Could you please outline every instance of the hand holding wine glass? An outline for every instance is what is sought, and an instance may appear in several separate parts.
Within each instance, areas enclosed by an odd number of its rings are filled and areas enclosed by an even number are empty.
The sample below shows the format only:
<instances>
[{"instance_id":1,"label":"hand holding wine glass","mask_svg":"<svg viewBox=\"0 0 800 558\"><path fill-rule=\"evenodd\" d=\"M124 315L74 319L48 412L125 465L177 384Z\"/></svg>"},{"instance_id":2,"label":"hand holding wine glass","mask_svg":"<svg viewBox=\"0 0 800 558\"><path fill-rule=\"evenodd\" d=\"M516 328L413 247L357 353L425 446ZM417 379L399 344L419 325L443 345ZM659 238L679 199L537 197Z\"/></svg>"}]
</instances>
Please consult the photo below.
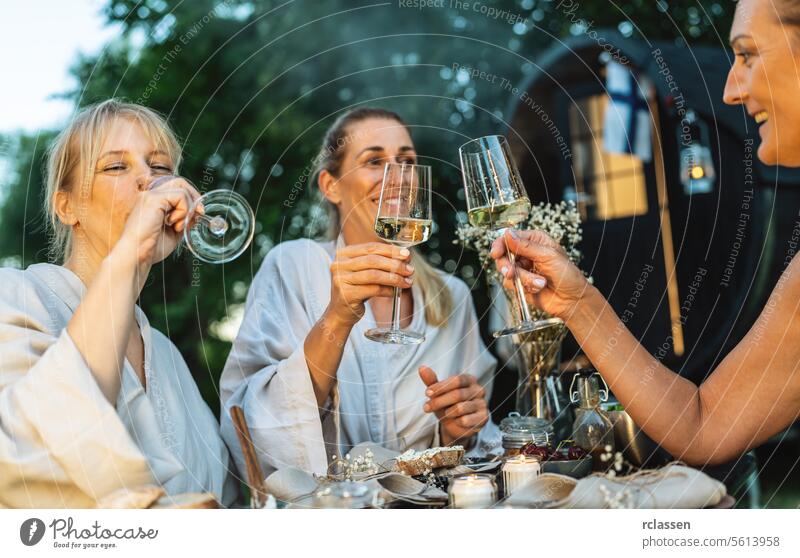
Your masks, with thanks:
<instances>
[{"instance_id":1,"label":"hand holding wine glass","mask_svg":"<svg viewBox=\"0 0 800 558\"><path fill-rule=\"evenodd\" d=\"M120 249L125 250L130 247L136 258L137 263L141 266L150 266L161 261L174 251L180 240L186 223L184 219L191 214L193 206L201 196L189 182L179 177L166 176L157 178L159 187L146 190L140 193L138 198L126 220L120 242Z\"/></svg>"},{"instance_id":2,"label":"hand holding wine glass","mask_svg":"<svg viewBox=\"0 0 800 558\"><path fill-rule=\"evenodd\" d=\"M487 136L466 143L459 149L469 220L472 225L502 232L515 228L527 220L530 212L531 204L512 156L507 140L501 136ZM493 333L497 337L534 331L562 323L562 319L556 318L533 320L527 302L524 289L512 251L506 251L510 266L510 271L513 275L514 291L517 313L514 325Z\"/></svg>"},{"instance_id":3,"label":"hand holding wine glass","mask_svg":"<svg viewBox=\"0 0 800 558\"><path fill-rule=\"evenodd\" d=\"M407 249L378 242L346 246L338 250L331 265L331 300L327 309L328 313L337 319L337 323L341 323L351 327L364 316L366 301L374 297L384 297L393 296L396 288L408 288L412 285L413 269L409 264L410 253Z\"/></svg>"},{"instance_id":4,"label":"hand holding wine glass","mask_svg":"<svg viewBox=\"0 0 800 558\"><path fill-rule=\"evenodd\" d=\"M396 246L408 249L429 239L432 227L431 194L431 167L406 163L388 163L385 167L381 195L375 223L375 232L379 237ZM424 333L400 329L400 303L401 287L394 287L394 294L391 327L370 329L365 333L366 337L374 341L396 344L418 344L424 340Z\"/></svg>"},{"instance_id":5,"label":"hand holding wine glass","mask_svg":"<svg viewBox=\"0 0 800 558\"><path fill-rule=\"evenodd\" d=\"M514 282L517 275L523 286L527 300L548 313L566 320L573 312L577 305L590 289L590 285L585 276L575 264L571 262L564 250L556 241L540 230L524 231L516 231L509 229L502 238L498 238L493 242L490 254L504 279L504 288L515 289ZM516 269L512 269L508 256L514 253L516 261Z\"/></svg>"},{"instance_id":6,"label":"hand holding wine glass","mask_svg":"<svg viewBox=\"0 0 800 558\"><path fill-rule=\"evenodd\" d=\"M228 262L236 258L247 248L252 240L255 228L255 218L252 210L246 200L239 194L231 190L221 189L211 191L201 196L186 178L165 175L157 178L149 184L149 190L154 191L161 188L168 188L177 183L189 188L193 194L188 210L171 211L165 223L174 226L178 221L183 220L182 226L176 226L174 230L178 233L183 232L183 238L188 248L198 259L207 263L219 264Z\"/></svg>"}]
</instances>

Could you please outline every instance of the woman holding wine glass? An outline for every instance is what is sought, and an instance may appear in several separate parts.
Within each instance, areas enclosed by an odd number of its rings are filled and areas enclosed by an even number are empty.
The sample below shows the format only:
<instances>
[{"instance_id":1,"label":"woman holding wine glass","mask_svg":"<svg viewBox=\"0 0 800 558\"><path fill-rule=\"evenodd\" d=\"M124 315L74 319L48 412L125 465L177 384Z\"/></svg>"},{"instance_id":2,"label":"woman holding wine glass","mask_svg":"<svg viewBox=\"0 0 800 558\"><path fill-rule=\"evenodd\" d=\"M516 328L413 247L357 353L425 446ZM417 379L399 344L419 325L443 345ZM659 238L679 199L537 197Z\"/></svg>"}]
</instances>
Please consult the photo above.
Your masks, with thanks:
<instances>
[{"instance_id":1,"label":"woman holding wine glass","mask_svg":"<svg viewBox=\"0 0 800 558\"><path fill-rule=\"evenodd\" d=\"M151 189L154 177L175 174L181 158L180 145L163 118L145 107L111 100L83 109L55 140L48 154L45 205L52 229L53 251L62 265L35 264L24 270L0 268L0 464L0 507L89 507L115 491L156 484L170 494L210 492L225 506L236 497L236 485L228 470L229 457L216 420L204 401L181 355L167 337L152 328L136 303L152 265L166 258L177 247L198 193L188 182L173 175Z\"/></svg>"},{"instance_id":2,"label":"woman holding wine glass","mask_svg":"<svg viewBox=\"0 0 800 558\"><path fill-rule=\"evenodd\" d=\"M331 214L328 240L321 242L305 239L284 242L270 250L253 282L247 301L244 320L221 378L223 435L233 448L237 438L227 410L234 405L243 407L264 471L289 466L325 474L332 455L341 456L360 442L372 442L397 451L458 444L475 451L499 442L497 429L490 420L487 402L496 363L482 343L469 289L462 281L431 267L412 247L430 235L430 169L419 164L409 130L396 113L363 107L340 116L327 133L316 161L318 187ZM244 467L242 456L235 454L239 467Z\"/></svg>"},{"instance_id":3,"label":"woman holding wine glass","mask_svg":"<svg viewBox=\"0 0 800 558\"><path fill-rule=\"evenodd\" d=\"M562 317L585 352L637 424L676 458L695 464L724 463L761 444L796 421L800 415L800 314L796 311L800 293L800 259L794 255L778 281L762 314L747 334L699 386L667 369L638 343L602 295L569 260L552 239L540 231L509 232L493 245L492 254L510 289L513 279L521 280L531 301L551 314ZM800 7L790 0L739 0L729 40L736 57L726 84L723 101L732 105L743 105L758 125L761 140L757 154L764 164L800 167L800 106L796 101L800 88L796 72L786 70L800 66ZM513 252L519 259L515 267L506 257Z\"/></svg>"}]
</instances>

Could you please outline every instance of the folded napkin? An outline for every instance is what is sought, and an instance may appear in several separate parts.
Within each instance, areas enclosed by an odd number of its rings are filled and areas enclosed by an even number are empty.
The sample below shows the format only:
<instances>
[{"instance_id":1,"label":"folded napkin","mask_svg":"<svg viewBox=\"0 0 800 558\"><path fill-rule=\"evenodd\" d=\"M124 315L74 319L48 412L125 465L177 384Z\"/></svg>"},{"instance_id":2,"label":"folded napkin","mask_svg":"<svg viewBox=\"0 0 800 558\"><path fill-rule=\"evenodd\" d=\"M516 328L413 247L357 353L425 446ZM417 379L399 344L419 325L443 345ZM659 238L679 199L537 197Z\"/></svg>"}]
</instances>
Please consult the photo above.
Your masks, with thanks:
<instances>
[{"instance_id":1,"label":"folded napkin","mask_svg":"<svg viewBox=\"0 0 800 558\"><path fill-rule=\"evenodd\" d=\"M641 471L625 477L613 477L597 474L578 480L555 474L542 474L525 486L516 490L506 501L510 505L537 507L594 509L611 508L646 508L653 509L668 508L695 509L717 505L726 495L725 485L711 478L699 470L677 463L672 463L660 469Z\"/></svg>"},{"instance_id":2,"label":"folded napkin","mask_svg":"<svg viewBox=\"0 0 800 558\"><path fill-rule=\"evenodd\" d=\"M265 481L265 487L267 492L279 500L290 502L294 501L302 497L307 496L314 492L318 486L318 482L312 474L297 468L285 468L277 470L268 476Z\"/></svg>"}]
</instances>

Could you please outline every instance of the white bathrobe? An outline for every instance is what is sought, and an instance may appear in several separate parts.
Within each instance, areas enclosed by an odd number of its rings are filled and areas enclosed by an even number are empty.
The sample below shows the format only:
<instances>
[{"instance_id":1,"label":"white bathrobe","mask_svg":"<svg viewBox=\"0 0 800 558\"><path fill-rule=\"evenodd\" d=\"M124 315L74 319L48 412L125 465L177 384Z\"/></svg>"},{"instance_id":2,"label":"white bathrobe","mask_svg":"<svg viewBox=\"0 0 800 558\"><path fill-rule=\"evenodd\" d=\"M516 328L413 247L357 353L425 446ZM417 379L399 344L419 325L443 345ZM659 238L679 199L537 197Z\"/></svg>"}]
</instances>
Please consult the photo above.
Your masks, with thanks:
<instances>
[{"instance_id":1,"label":"white bathrobe","mask_svg":"<svg viewBox=\"0 0 800 558\"><path fill-rule=\"evenodd\" d=\"M236 495L235 483L229 472L229 454L219 434L218 424L199 392L180 353L164 335L150 327L143 312L136 306L135 313L144 341L147 393L129 363L125 362L116 408L108 402L65 328L86 290L79 278L64 267L48 264L34 264L24 271L0 268L0 506L49 508L94 506L96 500L119 488L153 484L161 485L170 495L188 492L212 492L226 506Z\"/></svg>"},{"instance_id":2,"label":"white bathrobe","mask_svg":"<svg viewBox=\"0 0 800 558\"><path fill-rule=\"evenodd\" d=\"M252 283L247 299L244 320L226 364L220 384L223 405L222 432L241 471L244 467L228 409L234 405L243 407L264 473L289 466L324 475L332 455L342 456L358 443L370 441L394 450L423 449L438 445L438 420L434 414L423 412L426 387L417 373L420 365L429 365L441 380L460 373L473 374L490 394L496 362L482 342L469 289L461 279L440 272L455 304L446 326L438 329L426 323L420 286L413 284L414 315L409 329L424 332L427 339L419 345L387 345L367 340L363 333L376 325L368 302L365 316L354 326L347 341L337 373L336 387L323 410L317 405L304 352L305 337L324 312L330 300L331 281L330 268L337 243L303 239L281 243L269 252ZM479 434L474 454L500 445L499 429L490 421Z\"/></svg>"}]
</instances>

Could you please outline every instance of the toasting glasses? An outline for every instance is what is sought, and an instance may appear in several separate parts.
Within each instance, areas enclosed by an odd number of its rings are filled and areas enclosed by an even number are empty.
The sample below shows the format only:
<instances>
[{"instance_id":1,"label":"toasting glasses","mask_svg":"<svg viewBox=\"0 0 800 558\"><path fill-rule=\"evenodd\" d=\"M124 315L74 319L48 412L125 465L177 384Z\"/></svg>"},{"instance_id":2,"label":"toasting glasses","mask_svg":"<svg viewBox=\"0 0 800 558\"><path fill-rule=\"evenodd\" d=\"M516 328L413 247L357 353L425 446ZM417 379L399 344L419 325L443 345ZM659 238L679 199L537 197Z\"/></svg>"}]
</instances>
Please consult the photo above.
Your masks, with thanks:
<instances>
[{"instance_id":1,"label":"toasting glasses","mask_svg":"<svg viewBox=\"0 0 800 558\"><path fill-rule=\"evenodd\" d=\"M511 154L507 140L502 136L487 136L470 141L461 146L459 151L468 211L468 218L471 225L498 231L502 233L508 228L514 228L526 221L529 216L531 204ZM552 318L541 320L532 319L520 278L515 271L514 281L517 311L513 317L515 324L494 333L495 337L531 332L564 322L558 318ZM508 250L508 256L512 269L516 270L514 254Z\"/></svg>"},{"instance_id":2,"label":"toasting glasses","mask_svg":"<svg viewBox=\"0 0 800 558\"><path fill-rule=\"evenodd\" d=\"M431 198L431 167L427 166L403 163L388 163L385 167L381 193L375 225L375 230L378 236L395 245L408 248L427 241L431 233L432 223ZM383 343L398 344L418 344L425 340L423 333L400 329L400 287L395 287L394 294L391 327L370 329L364 335L369 339Z\"/></svg>"},{"instance_id":3,"label":"toasting glasses","mask_svg":"<svg viewBox=\"0 0 800 558\"><path fill-rule=\"evenodd\" d=\"M231 190L219 189L205 193L193 204L185 219L184 242L191 252L200 260L207 263L218 264L229 262L243 253L252 240L255 227L255 220L253 212L246 200L239 194ZM157 177L148 187L151 189L166 181L177 178L171 175ZM202 204L203 214L197 213L198 204Z\"/></svg>"}]
</instances>

